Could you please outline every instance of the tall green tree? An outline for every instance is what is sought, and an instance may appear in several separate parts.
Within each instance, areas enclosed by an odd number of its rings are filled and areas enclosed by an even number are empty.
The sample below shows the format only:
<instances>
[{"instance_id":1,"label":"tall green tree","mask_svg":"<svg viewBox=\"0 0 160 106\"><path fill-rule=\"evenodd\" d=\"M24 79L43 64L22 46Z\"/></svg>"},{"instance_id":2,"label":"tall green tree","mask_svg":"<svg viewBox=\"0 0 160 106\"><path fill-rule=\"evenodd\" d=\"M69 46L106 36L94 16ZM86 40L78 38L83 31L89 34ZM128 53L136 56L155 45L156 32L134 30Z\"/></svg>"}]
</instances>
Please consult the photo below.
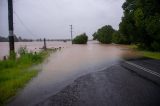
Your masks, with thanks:
<instances>
[{"instance_id":1,"label":"tall green tree","mask_svg":"<svg viewBox=\"0 0 160 106\"><path fill-rule=\"evenodd\" d=\"M112 34L116 31L111 27L113 26L107 25L105 26L101 27L103 28L98 29L97 33L94 33L97 35L93 35L95 40L96 38L99 42L107 44L112 42Z\"/></svg>"},{"instance_id":2,"label":"tall green tree","mask_svg":"<svg viewBox=\"0 0 160 106\"><path fill-rule=\"evenodd\" d=\"M118 44L128 44L128 41L126 37L122 35L119 31L115 31L112 35L112 42Z\"/></svg>"},{"instance_id":3,"label":"tall green tree","mask_svg":"<svg viewBox=\"0 0 160 106\"><path fill-rule=\"evenodd\" d=\"M76 36L73 40L73 44L87 44L88 40L88 35L87 37L86 33L83 33L83 34Z\"/></svg>"},{"instance_id":4,"label":"tall green tree","mask_svg":"<svg viewBox=\"0 0 160 106\"><path fill-rule=\"evenodd\" d=\"M140 47L144 48L145 49L156 51L160 51L160 1L158 0L126 0L122 7L124 11L124 17L122 17L122 21L119 26L119 31L123 34L121 35L126 36L130 44L131 43L138 43Z\"/></svg>"}]
</instances>

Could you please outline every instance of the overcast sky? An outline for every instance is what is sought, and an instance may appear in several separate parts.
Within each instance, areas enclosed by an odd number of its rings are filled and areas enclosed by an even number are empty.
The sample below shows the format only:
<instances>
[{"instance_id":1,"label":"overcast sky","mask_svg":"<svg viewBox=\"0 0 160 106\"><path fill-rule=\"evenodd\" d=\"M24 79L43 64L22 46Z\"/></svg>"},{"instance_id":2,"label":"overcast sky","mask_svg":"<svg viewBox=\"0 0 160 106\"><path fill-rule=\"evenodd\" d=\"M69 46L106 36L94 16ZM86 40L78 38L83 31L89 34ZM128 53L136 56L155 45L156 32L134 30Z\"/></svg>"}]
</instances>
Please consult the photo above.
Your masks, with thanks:
<instances>
[{"instance_id":1,"label":"overcast sky","mask_svg":"<svg viewBox=\"0 0 160 106\"><path fill-rule=\"evenodd\" d=\"M72 24L73 26L73 32L74 36L81 33L86 32L89 36L91 39L91 35L99 28L105 25L112 25L114 29L118 29L119 24L121 20L122 14L123 16L123 11L121 7L123 3L126 0L13 0L14 2L14 23L15 31L14 31L17 36L21 36L23 38L45 38L43 37L57 39L66 38L70 38L70 32L69 25ZM7 37L8 35L8 25L7 0L0 0L0 36L4 36Z\"/></svg>"}]
</instances>

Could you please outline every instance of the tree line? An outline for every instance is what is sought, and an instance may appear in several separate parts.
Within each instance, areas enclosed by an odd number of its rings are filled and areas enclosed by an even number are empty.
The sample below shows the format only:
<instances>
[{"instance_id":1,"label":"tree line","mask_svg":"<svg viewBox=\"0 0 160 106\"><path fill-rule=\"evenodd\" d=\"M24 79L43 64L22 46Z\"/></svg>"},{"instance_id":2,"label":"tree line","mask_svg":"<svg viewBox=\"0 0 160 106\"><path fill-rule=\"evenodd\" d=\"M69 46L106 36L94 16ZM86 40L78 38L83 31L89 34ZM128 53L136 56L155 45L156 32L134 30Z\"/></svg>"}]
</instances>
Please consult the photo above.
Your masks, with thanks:
<instances>
[{"instance_id":1,"label":"tree line","mask_svg":"<svg viewBox=\"0 0 160 106\"><path fill-rule=\"evenodd\" d=\"M137 44L139 48L154 51L160 51L160 1L158 0L126 0L122 7L124 11L124 15L122 18L122 20L119 25L119 29L117 30L113 29L112 26L108 25L104 26L103 27L99 29L93 34L93 38L96 39L102 43L111 43L111 42L119 44Z\"/></svg>"},{"instance_id":2,"label":"tree line","mask_svg":"<svg viewBox=\"0 0 160 106\"><path fill-rule=\"evenodd\" d=\"M20 37L17 37L15 34L14 36L14 41L17 42L30 42L34 41L41 42L45 40L41 38L37 39L28 39ZM46 39L46 41L64 41L62 42L70 41L70 39ZM4 37L0 36L0 42L9 42L9 41L8 37Z\"/></svg>"},{"instance_id":3,"label":"tree line","mask_svg":"<svg viewBox=\"0 0 160 106\"><path fill-rule=\"evenodd\" d=\"M14 41L17 42L32 42L34 40L30 39L24 39L20 37L17 37L15 34L14 36ZM0 42L9 42L9 38L8 37L4 37L0 36Z\"/></svg>"}]
</instances>

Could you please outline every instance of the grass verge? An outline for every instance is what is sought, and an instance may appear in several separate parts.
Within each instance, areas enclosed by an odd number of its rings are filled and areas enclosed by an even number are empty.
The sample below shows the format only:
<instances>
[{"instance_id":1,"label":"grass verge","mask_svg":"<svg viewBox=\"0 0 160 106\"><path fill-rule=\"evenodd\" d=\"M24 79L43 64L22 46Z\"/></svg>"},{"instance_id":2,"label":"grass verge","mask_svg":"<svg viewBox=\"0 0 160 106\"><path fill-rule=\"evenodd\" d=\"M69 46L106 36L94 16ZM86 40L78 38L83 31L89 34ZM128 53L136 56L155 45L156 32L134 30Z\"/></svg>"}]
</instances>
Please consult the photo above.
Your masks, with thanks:
<instances>
[{"instance_id":1,"label":"grass verge","mask_svg":"<svg viewBox=\"0 0 160 106\"><path fill-rule=\"evenodd\" d=\"M138 48L136 45L131 45L127 46L131 49L134 49L137 53L142 55L142 56L154 59L160 59L160 52L158 52L146 51L139 49Z\"/></svg>"},{"instance_id":2,"label":"grass verge","mask_svg":"<svg viewBox=\"0 0 160 106\"><path fill-rule=\"evenodd\" d=\"M31 53L25 53L19 58L15 60L9 59L5 61L0 61L0 105L5 105L6 101L10 99L11 97L15 96L17 92L20 88L24 87L25 84L35 76L36 76L38 72L39 71L30 69L31 66L41 63L47 56L49 52L47 51L42 51L40 52L35 54Z\"/></svg>"},{"instance_id":3,"label":"grass verge","mask_svg":"<svg viewBox=\"0 0 160 106\"><path fill-rule=\"evenodd\" d=\"M140 51L143 56L155 59L160 59L160 52L156 52L144 51Z\"/></svg>"}]
</instances>

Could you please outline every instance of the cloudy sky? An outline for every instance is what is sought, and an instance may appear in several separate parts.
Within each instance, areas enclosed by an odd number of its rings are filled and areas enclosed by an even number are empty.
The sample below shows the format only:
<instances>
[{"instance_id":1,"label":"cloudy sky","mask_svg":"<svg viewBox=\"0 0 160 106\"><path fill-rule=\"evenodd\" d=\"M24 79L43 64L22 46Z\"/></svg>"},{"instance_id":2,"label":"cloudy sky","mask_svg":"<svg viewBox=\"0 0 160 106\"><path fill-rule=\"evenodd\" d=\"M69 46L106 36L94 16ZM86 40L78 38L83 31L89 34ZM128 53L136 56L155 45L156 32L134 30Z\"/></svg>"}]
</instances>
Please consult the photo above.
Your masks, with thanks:
<instances>
[{"instance_id":1,"label":"cloudy sky","mask_svg":"<svg viewBox=\"0 0 160 106\"><path fill-rule=\"evenodd\" d=\"M17 36L21 36L23 38L45 38L43 37L57 39L66 38L70 38L70 29L69 25L72 24L73 26L73 32L74 36L81 33L86 32L89 36L91 39L91 35L99 28L105 25L112 25L114 29L118 29L119 22L121 21L121 16L122 18L123 12L121 6L125 0L13 0L14 2L14 23L15 31L14 31ZM7 0L0 0L0 36L8 36L8 31L7 4Z\"/></svg>"}]
</instances>

